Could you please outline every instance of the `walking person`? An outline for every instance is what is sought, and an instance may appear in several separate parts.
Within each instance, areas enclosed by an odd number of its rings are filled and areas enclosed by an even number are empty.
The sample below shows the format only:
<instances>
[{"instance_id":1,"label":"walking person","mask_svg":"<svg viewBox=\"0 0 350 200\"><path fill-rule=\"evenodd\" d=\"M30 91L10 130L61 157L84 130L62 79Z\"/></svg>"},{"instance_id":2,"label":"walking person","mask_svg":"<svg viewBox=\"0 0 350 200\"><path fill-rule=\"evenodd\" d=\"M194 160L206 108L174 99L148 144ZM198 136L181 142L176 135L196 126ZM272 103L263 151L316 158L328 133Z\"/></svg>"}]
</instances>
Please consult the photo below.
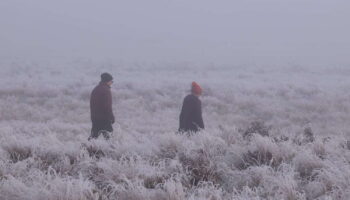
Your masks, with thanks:
<instances>
[{"instance_id":1,"label":"walking person","mask_svg":"<svg viewBox=\"0 0 350 200\"><path fill-rule=\"evenodd\" d=\"M99 84L94 88L91 94L90 103L90 108L92 125L91 134L89 140L93 138L94 139L98 138L102 133L105 139L109 139L110 135L113 131L112 125L115 120L112 108L112 103L111 86L113 82L113 77L108 73L102 73L101 76L101 80Z\"/></svg>"},{"instance_id":2,"label":"walking person","mask_svg":"<svg viewBox=\"0 0 350 200\"><path fill-rule=\"evenodd\" d=\"M189 133L195 133L201 130L202 129L204 129L204 125L202 117L202 113L201 100L198 98L200 97L202 93L202 89L196 82L192 82L191 94L187 95L184 99L183 104L181 111L180 118L179 132L182 133L186 132Z\"/></svg>"}]
</instances>

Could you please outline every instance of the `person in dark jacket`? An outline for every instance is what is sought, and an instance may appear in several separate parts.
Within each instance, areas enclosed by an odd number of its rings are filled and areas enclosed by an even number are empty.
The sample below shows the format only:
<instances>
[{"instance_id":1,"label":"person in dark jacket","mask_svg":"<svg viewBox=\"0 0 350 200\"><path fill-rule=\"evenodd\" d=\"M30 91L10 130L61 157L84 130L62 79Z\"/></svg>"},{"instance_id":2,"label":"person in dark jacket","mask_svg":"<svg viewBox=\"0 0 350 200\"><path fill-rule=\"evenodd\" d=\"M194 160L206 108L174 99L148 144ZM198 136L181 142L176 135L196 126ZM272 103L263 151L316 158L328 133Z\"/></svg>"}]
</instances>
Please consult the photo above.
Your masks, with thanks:
<instances>
[{"instance_id":1,"label":"person in dark jacket","mask_svg":"<svg viewBox=\"0 0 350 200\"><path fill-rule=\"evenodd\" d=\"M114 115L112 109L112 97L110 88L113 82L113 77L107 73L102 73L101 76L101 81L93 90L91 94L90 103L91 120L92 122L91 137L90 135L89 140L92 138L97 139L102 133L105 138L109 140L110 134L113 130L112 124L113 124L115 120Z\"/></svg>"},{"instance_id":2,"label":"person in dark jacket","mask_svg":"<svg viewBox=\"0 0 350 200\"><path fill-rule=\"evenodd\" d=\"M187 132L197 132L202 129L204 129L204 125L202 117L202 114L201 101L198 97L202 94L202 90L201 88L196 82L192 82L192 85L191 94L187 95L184 99L182 108L180 116L180 122L179 131L180 133Z\"/></svg>"}]
</instances>

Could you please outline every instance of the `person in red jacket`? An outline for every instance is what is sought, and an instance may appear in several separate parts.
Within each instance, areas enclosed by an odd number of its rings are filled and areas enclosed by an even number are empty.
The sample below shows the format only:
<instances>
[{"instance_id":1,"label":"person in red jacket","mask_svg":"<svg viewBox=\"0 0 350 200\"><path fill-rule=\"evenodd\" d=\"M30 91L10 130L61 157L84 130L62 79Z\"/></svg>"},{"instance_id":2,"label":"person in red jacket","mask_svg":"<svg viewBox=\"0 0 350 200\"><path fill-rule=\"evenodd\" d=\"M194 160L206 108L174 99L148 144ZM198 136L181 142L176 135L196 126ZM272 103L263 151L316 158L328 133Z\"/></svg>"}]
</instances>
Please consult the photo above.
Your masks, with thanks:
<instances>
[{"instance_id":1,"label":"person in red jacket","mask_svg":"<svg viewBox=\"0 0 350 200\"><path fill-rule=\"evenodd\" d=\"M202 95L202 91L201 87L195 82L192 82L192 85L191 94L187 95L184 100L180 116L180 120L179 131L180 133L187 132L197 132L202 129L204 129L204 125L202 117L202 114L201 101L198 97Z\"/></svg>"},{"instance_id":2,"label":"person in red jacket","mask_svg":"<svg viewBox=\"0 0 350 200\"><path fill-rule=\"evenodd\" d=\"M109 139L110 133L114 131L112 125L115 120L112 108L112 97L110 88L113 82L113 77L108 73L102 73L101 76L101 81L93 90L91 94L90 103L90 108L92 125L91 134L89 140L92 138L97 139L102 133L105 139Z\"/></svg>"}]
</instances>

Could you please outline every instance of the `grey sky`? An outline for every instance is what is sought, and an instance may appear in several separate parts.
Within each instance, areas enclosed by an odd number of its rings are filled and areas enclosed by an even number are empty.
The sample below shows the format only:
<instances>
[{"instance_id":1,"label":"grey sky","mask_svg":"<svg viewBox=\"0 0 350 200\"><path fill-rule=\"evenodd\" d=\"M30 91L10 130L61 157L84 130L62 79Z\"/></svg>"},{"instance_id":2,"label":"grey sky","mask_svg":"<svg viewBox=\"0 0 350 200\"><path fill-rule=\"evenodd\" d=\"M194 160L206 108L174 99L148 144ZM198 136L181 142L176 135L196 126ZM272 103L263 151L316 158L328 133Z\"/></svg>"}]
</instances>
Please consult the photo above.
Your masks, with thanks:
<instances>
[{"instance_id":1,"label":"grey sky","mask_svg":"<svg viewBox=\"0 0 350 200\"><path fill-rule=\"evenodd\" d=\"M127 61L183 61L225 63L279 62L308 63L349 64L350 40L350 2L346 0L193 0L106 0L102 1L92 0L0 0L0 56L33 57L60 56L73 57L78 56L90 58L110 58Z\"/></svg>"}]
</instances>

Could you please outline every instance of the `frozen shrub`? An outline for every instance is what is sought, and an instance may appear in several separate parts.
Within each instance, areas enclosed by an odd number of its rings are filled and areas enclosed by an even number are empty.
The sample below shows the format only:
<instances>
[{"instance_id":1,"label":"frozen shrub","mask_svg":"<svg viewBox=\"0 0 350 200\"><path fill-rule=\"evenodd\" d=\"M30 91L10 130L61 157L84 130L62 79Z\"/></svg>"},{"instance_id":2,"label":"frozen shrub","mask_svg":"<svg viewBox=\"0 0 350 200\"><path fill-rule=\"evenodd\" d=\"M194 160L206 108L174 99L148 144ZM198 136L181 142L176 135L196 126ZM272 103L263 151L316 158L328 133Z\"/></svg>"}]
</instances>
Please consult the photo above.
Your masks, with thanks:
<instances>
[{"instance_id":1,"label":"frozen shrub","mask_svg":"<svg viewBox=\"0 0 350 200\"><path fill-rule=\"evenodd\" d=\"M9 157L10 160L15 163L19 161L21 161L28 158L32 156L32 151L31 147L25 146L20 145L22 144L10 144L3 147L6 152L8 153Z\"/></svg>"},{"instance_id":2,"label":"frozen shrub","mask_svg":"<svg viewBox=\"0 0 350 200\"><path fill-rule=\"evenodd\" d=\"M277 170L273 172L274 176L270 176L269 175L267 183L269 184L264 184L265 187L267 187L269 192L273 192L273 195L275 199L297 200L304 200L305 198L305 193L301 190L299 188L299 180L295 178L297 178L296 173L293 167L288 164L283 163Z\"/></svg>"},{"instance_id":3,"label":"frozen shrub","mask_svg":"<svg viewBox=\"0 0 350 200\"><path fill-rule=\"evenodd\" d=\"M213 183L209 182L201 182L200 184L195 187L194 192L193 190L188 198L190 200L223 200L224 192L218 185L214 185Z\"/></svg>"},{"instance_id":4,"label":"frozen shrub","mask_svg":"<svg viewBox=\"0 0 350 200\"><path fill-rule=\"evenodd\" d=\"M314 180L317 174L317 170L321 169L323 166L322 162L321 161L317 156L310 153L304 152L305 153L300 153L295 157L293 161L294 161L295 169L299 174L302 180Z\"/></svg>"},{"instance_id":5,"label":"frozen shrub","mask_svg":"<svg viewBox=\"0 0 350 200\"><path fill-rule=\"evenodd\" d=\"M327 154L325 146L325 144L318 141L317 141L313 143L312 148L312 149L316 156L317 155L319 158L324 159L325 159Z\"/></svg>"},{"instance_id":6,"label":"frozen shrub","mask_svg":"<svg viewBox=\"0 0 350 200\"><path fill-rule=\"evenodd\" d=\"M87 151L89 156L93 158L100 159L104 157L109 157L113 156L114 149L111 148L111 144L105 141L102 141L105 139L100 138L95 141L94 141L87 143L82 143L80 148Z\"/></svg>"},{"instance_id":7,"label":"frozen shrub","mask_svg":"<svg viewBox=\"0 0 350 200\"><path fill-rule=\"evenodd\" d=\"M232 145L239 141L240 138L238 138L238 134L236 129L230 130L221 125L220 124L218 128L220 129L221 133L220 137L229 145Z\"/></svg>"},{"instance_id":8,"label":"frozen shrub","mask_svg":"<svg viewBox=\"0 0 350 200\"><path fill-rule=\"evenodd\" d=\"M1 165L3 163L0 162L0 183L4 178L5 180L5 173L3 171L4 166Z\"/></svg>"},{"instance_id":9,"label":"frozen shrub","mask_svg":"<svg viewBox=\"0 0 350 200\"><path fill-rule=\"evenodd\" d=\"M71 159L65 155L61 154L58 152L48 151L50 152L38 152L33 156L36 162L37 167L43 171L47 171L50 168L54 170L58 173L69 173L71 172L73 167L72 164Z\"/></svg>"},{"instance_id":10,"label":"frozen shrub","mask_svg":"<svg viewBox=\"0 0 350 200\"><path fill-rule=\"evenodd\" d=\"M253 166L246 170L246 174L249 178L246 185L250 187L250 188L254 188L263 187L265 182L266 182L266 178L268 178L270 174L271 174L273 173L273 169L271 167L267 166Z\"/></svg>"},{"instance_id":11,"label":"frozen shrub","mask_svg":"<svg viewBox=\"0 0 350 200\"><path fill-rule=\"evenodd\" d=\"M136 190L137 191L131 190L127 190L129 191L122 191L117 194L119 195L114 195L116 196L112 198L114 198L122 200L142 200L146 199L144 195L138 191ZM111 198L105 198L106 200Z\"/></svg>"},{"instance_id":12,"label":"frozen shrub","mask_svg":"<svg viewBox=\"0 0 350 200\"><path fill-rule=\"evenodd\" d=\"M310 127L306 127L308 128L305 128L303 132L302 133L302 134L297 135L293 140L293 142L299 145L302 145L314 142L315 140L314 134L311 128Z\"/></svg>"},{"instance_id":13,"label":"frozen shrub","mask_svg":"<svg viewBox=\"0 0 350 200\"><path fill-rule=\"evenodd\" d=\"M279 135L281 136L275 137L273 138L276 143L280 142L284 142L289 141L289 137L284 135Z\"/></svg>"},{"instance_id":14,"label":"frozen shrub","mask_svg":"<svg viewBox=\"0 0 350 200\"><path fill-rule=\"evenodd\" d=\"M311 128L309 127L308 127L304 129L305 142L313 142L315 141L314 134Z\"/></svg>"},{"instance_id":15,"label":"frozen shrub","mask_svg":"<svg viewBox=\"0 0 350 200\"><path fill-rule=\"evenodd\" d=\"M235 190L232 194L232 199L243 200L248 200L246 199L253 200L261 200L266 198L260 196L262 188L251 188L247 186L246 186L240 191Z\"/></svg>"},{"instance_id":16,"label":"frozen shrub","mask_svg":"<svg viewBox=\"0 0 350 200\"><path fill-rule=\"evenodd\" d=\"M248 148L248 151L242 154L242 161L238 168L242 170L247 168L251 166L256 166L267 165L273 167L278 167L282 162L284 158L282 154L281 155L282 151L280 151L278 146L277 145L271 138L267 137L263 137L256 134L252 136L252 140Z\"/></svg>"},{"instance_id":17,"label":"frozen shrub","mask_svg":"<svg viewBox=\"0 0 350 200\"><path fill-rule=\"evenodd\" d=\"M163 177L155 176L151 176L153 177L146 177L144 180L144 187L148 189L153 189L160 184L164 183L165 180L167 180Z\"/></svg>"},{"instance_id":18,"label":"frozen shrub","mask_svg":"<svg viewBox=\"0 0 350 200\"><path fill-rule=\"evenodd\" d=\"M322 163L324 164L323 168L318 169L314 170L317 172L315 178L314 183L310 183L310 185L315 187L309 187L310 192L309 193L315 196L328 195L332 197L332 199L347 199L350 193L347 187L350 183L350 169L349 165L344 165L344 161L338 161L332 162L327 160Z\"/></svg>"},{"instance_id":19,"label":"frozen shrub","mask_svg":"<svg viewBox=\"0 0 350 200\"><path fill-rule=\"evenodd\" d=\"M108 62L80 61L39 65L21 62L17 64L3 64L4 60L0 58L0 67L4 73L0 73L0 114L0 200L174 200L266 200L270 199L303 200L348 200L350 193L350 147L348 135L349 129L348 118L350 103L347 96L350 83L348 76L332 68L325 79L321 69L313 70L295 74L294 70L287 71L280 66L263 70L254 66L198 67L191 64L158 66L152 64L135 66ZM113 134L110 140L99 139L87 141L91 128L89 112L89 94L98 81L98 76L102 70L118 75L117 84L112 85L113 101L116 117ZM188 92L189 82L195 74L204 89L202 99L206 130L191 136L174 134L178 127L178 117L181 107L182 99ZM312 128L304 129L312 121ZM252 122L252 118L262 120ZM241 130L234 127L246 127ZM320 141L319 136L326 139Z\"/></svg>"},{"instance_id":20,"label":"frozen shrub","mask_svg":"<svg viewBox=\"0 0 350 200\"><path fill-rule=\"evenodd\" d=\"M178 179L179 178L170 178L172 179L168 179L164 184L163 187L167 194L167 199L170 200L180 200L185 199L186 194L182 184Z\"/></svg>"},{"instance_id":21,"label":"frozen shrub","mask_svg":"<svg viewBox=\"0 0 350 200\"><path fill-rule=\"evenodd\" d=\"M81 177L76 179L70 178L62 178L50 173L46 175L41 173L36 173L35 176L30 176L30 178L22 180L11 176L6 180L2 184L0 181L0 191L3 199L10 200L34 199L37 200L55 200L59 199L74 200L78 199L83 200L95 200L96 198L92 191L93 186L90 182L85 180Z\"/></svg>"},{"instance_id":22,"label":"frozen shrub","mask_svg":"<svg viewBox=\"0 0 350 200\"><path fill-rule=\"evenodd\" d=\"M216 165L208 156L208 155L204 150L200 149L199 150L192 152L192 156L183 155L185 154L180 154L179 159L185 169L188 170L190 178L189 180L190 184L194 185L198 185L200 182L205 181L209 181L214 183L218 183L222 181L220 175L217 170Z\"/></svg>"},{"instance_id":23,"label":"frozen shrub","mask_svg":"<svg viewBox=\"0 0 350 200\"><path fill-rule=\"evenodd\" d=\"M166 146L168 147L164 147L160 149L160 153L158 154L161 158L166 159L173 159L177 156L178 150L177 152L176 146Z\"/></svg>"},{"instance_id":24,"label":"frozen shrub","mask_svg":"<svg viewBox=\"0 0 350 200\"><path fill-rule=\"evenodd\" d=\"M180 137L168 136L164 136L159 138L159 146L160 150L158 154L157 154L159 158L164 159L175 159L175 158L179 152L179 147L180 149L181 145Z\"/></svg>"},{"instance_id":25,"label":"frozen shrub","mask_svg":"<svg viewBox=\"0 0 350 200\"><path fill-rule=\"evenodd\" d=\"M90 145L91 146L87 146L86 149L89 154L90 157L96 157L98 159L105 156L105 154L99 147Z\"/></svg>"},{"instance_id":26,"label":"frozen shrub","mask_svg":"<svg viewBox=\"0 0 350 200\"><path fill-rule=\"evenodd\" d=\"M273 160L273 157L271 152L257 151L251 152L249 151L243 155L243 157L244 165L239 168L243 169L247 168L251 166L272 165L276 165L277 164L275 160Z\"/></svg>"},{"instance_id":27,"label":"frozen shrub","mask_svg":"<svg viewBox=\"0 0 350 200\"><path fill-rule=\"evenodd\" d=\"M348 141L350 140L346 141L346 146L349 151L350 149L350 141Z\"/></svg>"},{"instance_id":28,"label":"frozen shrub","mask_svg":"<svg viewBox=\"0 0 350 200\"><path fill-rule=\"evenodd\" d=\"M271 128L271 127L266 126L264 122L260 121L255 121L251 123L248 128L244 131L243 136L246 140L247 139L251 138L253 134L260 134L262 136L269 136L269 132Z\"/></svg>"}]
</instances>

